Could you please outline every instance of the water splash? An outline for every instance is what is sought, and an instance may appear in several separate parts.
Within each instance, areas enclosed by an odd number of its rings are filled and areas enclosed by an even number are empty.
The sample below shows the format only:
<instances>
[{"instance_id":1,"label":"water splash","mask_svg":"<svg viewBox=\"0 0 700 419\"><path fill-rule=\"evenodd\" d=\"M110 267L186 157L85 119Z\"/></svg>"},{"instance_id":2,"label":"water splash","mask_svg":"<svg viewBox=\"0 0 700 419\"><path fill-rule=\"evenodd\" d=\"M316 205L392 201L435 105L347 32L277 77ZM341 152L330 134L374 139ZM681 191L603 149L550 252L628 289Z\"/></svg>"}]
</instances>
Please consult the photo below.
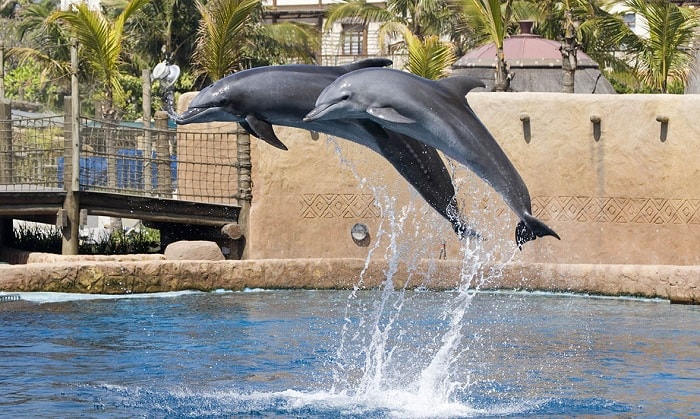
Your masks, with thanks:
<instances>
[{"instance_id":1,"label":"water splash","mask_svg":"<svg viewBox=\"0 0 700 419\"><path fill-rule=\"evenodd\" d=\"M161 97L163 101L164 106L164 110L172 120L177 120L180 115L176 112L175 105L174 94L173 90L169 88L163 93Z\"/></svg>"},{"instance_id":2,"label":"water splash","mask_svg":"<svg viewBox=\"0 0 700 419\"><path fill-rule=\"evenodd\" d=\"M345 322L341 331L331 394L352 398L356 406L382 405L394 412L403 410L408 415L452 416L456 413L471 416L476 410L458 400L457 394L473 385L471 374L461 380L455 378L452 368L466 350L462 344L464 320L476 292L490 275L497 273L492 271L485 274L483 266L491 257L479 246L481 240L466 238L461 245L462 265L459 283L454 298L445 309L444 323L437 330L425 331L434 334L433 340L437 348L411 348L410 334L401 323L401 313L407 300L416 296L408 291L412 278L425 273L419 271L419 262L425 255L410 245L411 238L417 236L420 225L413 226L416 234L410 234L407 219L417 211L411 204L399 208L395 197L388 194L385 187L376 185L359 175L353 163L344 157L339 145L330 136L328 141L333 145L343 164L350 169L362 186L371 189L383 220L374 245L368 252L363 270L346 307ZM384 258L387 262L386 278L382 285L381 299L372 303L370 308L357 302L357 294L363 285L366 268L379 250L383 241L388 241L384 246ZM409 279L398 290L394 281L400 264L406 264ZM410 406L411 412L404 410ZM439 413L441 406L445 411Z\"/></svg>"}]
</instances>

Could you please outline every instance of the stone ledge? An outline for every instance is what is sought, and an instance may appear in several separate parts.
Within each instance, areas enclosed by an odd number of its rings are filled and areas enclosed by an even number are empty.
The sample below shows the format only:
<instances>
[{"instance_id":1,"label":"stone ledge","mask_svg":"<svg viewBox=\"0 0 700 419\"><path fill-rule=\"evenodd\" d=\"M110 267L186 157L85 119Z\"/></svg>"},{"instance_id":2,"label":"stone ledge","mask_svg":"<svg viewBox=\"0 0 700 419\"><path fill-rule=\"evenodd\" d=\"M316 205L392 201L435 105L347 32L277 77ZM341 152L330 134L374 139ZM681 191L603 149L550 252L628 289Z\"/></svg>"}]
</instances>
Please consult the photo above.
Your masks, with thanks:
<instances>
[{"instance_id":1,"label":"stone ledge","mask_svg":"<svg viewBox=\"0 0 700 419\"><path fill-rule=\"evenodd\" d=\"M291 289L332 289L375 288L381 285L389 268L386 261L371 261L366 265L365 259L267 259L235 261L171 261L159 260L137 261L78 261L0 266L0 291L14 292L43 291L119 294L191 290L208 291L218 289L240 290L246 288ZM700 266L645 265L630 265L511 263L499 266L493 265L483 266L475 277L485 279L478 284L480 289L516 289L669 299L673 302L693 304L700 303ZM423 260L417 268L409 271L405 265L400 265L393 277L394 287L423 288L438 290L454 289L459 286L462 267L461 260ZM473 280L468 286L475 287L477 282Z\"/></svg>"}]
</instances>

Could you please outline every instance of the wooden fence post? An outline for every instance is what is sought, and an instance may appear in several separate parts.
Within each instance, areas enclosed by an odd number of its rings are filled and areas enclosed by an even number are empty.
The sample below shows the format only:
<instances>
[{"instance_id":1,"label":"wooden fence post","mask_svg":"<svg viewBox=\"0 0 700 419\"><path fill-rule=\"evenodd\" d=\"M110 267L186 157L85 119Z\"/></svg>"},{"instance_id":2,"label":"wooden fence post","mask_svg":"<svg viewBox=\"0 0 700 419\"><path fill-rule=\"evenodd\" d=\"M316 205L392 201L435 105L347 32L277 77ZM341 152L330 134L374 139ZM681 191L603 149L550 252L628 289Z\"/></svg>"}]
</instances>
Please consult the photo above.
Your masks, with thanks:
<instances>
[{"instance_id":1,"label":"wooden fence post","mask_svg":"<svg viewBox=\"0 0 700 419\"><path fill-rule=\"evenodd\" d=\"M0 99L5 99L5 47L4 43L0 42Z\"/></svg>"},{"instance_id":2,"label":"wooden fence post","mask_svg":"<svg viewBox=\"0 0 700 419\"><path fill-rule=\"evenodd\" d=\"M156 111L154 115L155 127L157 131L155 149L156 153L158 185L157 186L158 196L163 197L171 197L172 189L172 184L170 166L171 162L168 130L168 114L164 111Z\"/></svg>"},{"instance_id":3,"label":"wooden fence post","mask_svg":"<svg viewBox=\"0 0 700 419\"><path fill-rule=\"evenodd\" d=\"M78 41L74 38L71 43L71 97L64 97L64 134L65 142L64 165L64 189L66 193L62 209L57 215L57 225L61 226L62 236L62 255L77 255L79 251L79 237L80 215L79 197L80 183L80 133L78 75Z\"/></svg>"},{"instance_id":4,"label":"wooden fence post","mask_svg":"<svg viewBox=\"0 0 700 419\"><path fill-rule=\"evenodd\" d=\"M79 246L79 229L80 217L79 196L79 149L75 150L74 143L79 143L79 139L74 139L74 123L72 97L66 96L64 100L64 165L63 172L65 196L63 204L63 208L57 215L57 220L56 225L61 228L62 236L62 254L67 255L77 255ZM76 171L78 176L73 176ZM73 170L76 166L78 170Z\"/></svg>"},{"instance_id":5,"label":"wooden fence post","mask_svg":"<svg viewBox=\"0 0 700 419\"><path fill-rule=\"evenodd\" d=\"M249 255L247 242L249 239L249 215L252 198L252 175L251 150L250 135L245 131L239 127L236 131L237 147L238 173L237 178L238 190L238 194L237 198L240 209L238 220L238 224L241 228L243 239L243 248L241 254L241 259L247 259Z\"/></svg>"},{"instance_id":6,"label":"wooden fence post","mask_svg":"<svg viewBox=\"0 0 700 419\"><path fill-rule=\"evenodd\" d=\"M142 116L144 131L143 149L144 167L144 189L147 195L151 195L152 191L152 168L154 163L152 158L153 146L152 140L151 119L152 115L151 108L151 89L150 70L144 69L142 72L142 106L143 116Z\"/></svg>"},{"instance_id":7,"label":"wooden fence post","mask_svg":"<svg viewBox=\"0 0 700 419\"><path fill-rule=\"evenodd\" d=\"M4 101L0 101L0 183L7 185L13 184L13 152L12 135L11 106L10 102L2 100Z\"/></svg>"}]
</instances>

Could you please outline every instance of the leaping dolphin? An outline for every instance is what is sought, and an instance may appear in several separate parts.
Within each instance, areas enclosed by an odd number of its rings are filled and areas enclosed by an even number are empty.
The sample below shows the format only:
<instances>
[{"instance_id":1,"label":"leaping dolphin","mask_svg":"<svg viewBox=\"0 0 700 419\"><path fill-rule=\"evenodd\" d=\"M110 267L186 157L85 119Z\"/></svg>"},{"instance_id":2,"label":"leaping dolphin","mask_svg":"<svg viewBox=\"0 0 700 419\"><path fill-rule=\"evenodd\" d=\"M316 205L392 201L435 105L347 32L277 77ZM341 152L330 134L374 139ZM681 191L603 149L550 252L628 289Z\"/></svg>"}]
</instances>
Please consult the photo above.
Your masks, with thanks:
<instances>
[{"instance_id":1,"label":"leaping dolphin","mask_svg":"<svg viewBox=\"0 0 700 419\"><path fill-rule=\"evenodd\" d=\"M446 88L449 78L442 83L426 79L403 71L381 68L369 68L355 71L339 77L320 94L316 102L316 107L304 117L305 122L354 118L374 121L386 129L416 138L437 149L469 168L496 190L520 219L515 231L515 237L518 247L530 240L549 235L560 238L554 231L532 215L530 196L524 181L494 138L470 108L464 95L455 94L453 89Z\"/></svg>"},{"instance_id":2,"label":"leaping dolphin","mask_svg":"<svg viewBox=\"0 0 700 419\"><path fill-rule=\"evenodd\" d=\"M276 136L272 125L281 125L321 132L353 141L366 146L385 157L434 209L451 222L457 235L477 235L460 216L455 197L455 192L450 175L437 151L432 147L402 134L386 130L374 122L363 120L302 121L307 113L313 109L318 95L339 76L363 68L389 65L392 61L381 58L372 58L341 66L291 65L260 67L235 73L221 79L204 89L191 101L188 109L176 119L176 124L222 121L238 122L251 134L281 149L288 149Z\"/></svg>"}]
</instances>

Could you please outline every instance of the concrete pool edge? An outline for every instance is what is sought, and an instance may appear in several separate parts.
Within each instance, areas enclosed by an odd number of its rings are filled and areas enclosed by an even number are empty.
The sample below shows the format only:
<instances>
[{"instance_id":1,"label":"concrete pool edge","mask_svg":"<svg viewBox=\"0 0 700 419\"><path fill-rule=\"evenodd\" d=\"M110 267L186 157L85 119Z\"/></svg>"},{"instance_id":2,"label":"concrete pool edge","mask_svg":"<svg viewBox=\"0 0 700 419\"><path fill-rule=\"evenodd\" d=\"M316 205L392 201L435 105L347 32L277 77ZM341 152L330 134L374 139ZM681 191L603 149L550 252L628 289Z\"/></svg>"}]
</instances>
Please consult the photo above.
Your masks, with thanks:
<instances>
[{"instance_id":1,"label":"concrete pool edge","mask_svg":"<svg viewBox=\"0 0 700 419\"><path fill-rule=\"evenodd\" d=\"M117 294L194 290L210 291L219 289L238 290L249 288L288 289L328 289L377 288L386 279L390 266L387 261L373 260L368 263L363 259L260 259L233 261L110 260L88 261L76 260L47 263L32 263L20 265L0 265L0 291L11 292L44 291ZM700 304L700 266L588 264L509 263L502 265L484 265L478 272L471 281L470 286L488 290L503 289L562 292L617 296L632 296L667 299L675 303ZM399 264L392 279L396 287L423 288L438 290L453 289L461 283L462 262L457 260L422 260L410 271L405 264Z\"/></svg>"}]
</instances>

